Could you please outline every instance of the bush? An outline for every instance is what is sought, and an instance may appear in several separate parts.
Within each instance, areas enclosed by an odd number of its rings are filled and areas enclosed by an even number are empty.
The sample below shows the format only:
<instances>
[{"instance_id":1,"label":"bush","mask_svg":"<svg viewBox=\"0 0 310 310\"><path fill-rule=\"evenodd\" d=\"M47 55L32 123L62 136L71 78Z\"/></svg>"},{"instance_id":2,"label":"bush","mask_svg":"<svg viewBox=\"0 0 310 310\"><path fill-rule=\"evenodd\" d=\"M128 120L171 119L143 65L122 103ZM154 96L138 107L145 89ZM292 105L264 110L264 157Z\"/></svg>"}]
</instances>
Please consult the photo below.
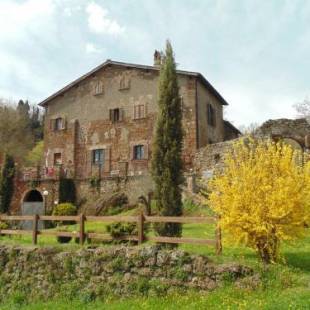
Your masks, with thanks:
<instances>
[{"instance_id":1,"label":"bush","mask_svg":"<svg viewBox=\"0 0 310 310\"><path fill-rule=\"evenodd\" d=\"M0 230L4 230L9 228L9 226L6 222L0 221Z\"/></svg>"},{"instance_id":2,"label":"bush","mask_svg":"<svg viewBox=\"0 0 310 310\"><path fill-rule=\"evenodd\" d=\"M119 239L123 238L121 237L132 236L136 236L138 233L137 224L135 223L112 223L114 224L107 225L106 229L109 234L110 234L112 238ZM145 223L144 228L144 234L146 234L147 233L149 229L149 225ZM123 242L128 242L125 240L123 240Z\"/></svg>"},{"instance_id":3,"label":"bush","mask_svg":"<svg viewBox=\"0 0 310 310\"><path fill-rule=\"evenodd\" d=\"M77 207L70 203L60 203L62 204L58 204L54 209L52 214L55 216L73 216L77 214Z\"/></svg>"},{"instance_id":4,"label":"bush","mask_svg":"<svg viewBox=\"0 0 310 310\"><path fill-rule=\"evenodd\" d=\"M0 230L4 230L9 228L9 226L6 222L0 221ZM0 236L3 236L1 233Z\"/></svg>"},{"instance_id":5,"label":"bush","mask_svg":"<svg viewBox=\"0 0 310 310\"><path fill-rule=\"evenodd\" d=\"M75 206L70 203L61 203L63 204L58 204L54 209L52 214L55 216L73 216L77 214L77 209ZM57 242L62 243L68 243L71 241L72 237L58 236L57 238ZM65 223L62 221L56 221L54 222L58 225L56 226L61 226ZM75 222L66 221L66 224L75 224ZM57 229L60 231L62 230Z\"/></svg>"},{"instance_id":6,"label":"bush","mask_svg":"<svg viewBox=\"0 0 310 310\"><path fill-rule=\"evenodd\" d=\"M107 227L106 228L108 233L114 238L120 238L124 236L136 235L137 233L137 225L134 223L112 223L114 224L107 225Z\"/></svg>"}]
</instances>

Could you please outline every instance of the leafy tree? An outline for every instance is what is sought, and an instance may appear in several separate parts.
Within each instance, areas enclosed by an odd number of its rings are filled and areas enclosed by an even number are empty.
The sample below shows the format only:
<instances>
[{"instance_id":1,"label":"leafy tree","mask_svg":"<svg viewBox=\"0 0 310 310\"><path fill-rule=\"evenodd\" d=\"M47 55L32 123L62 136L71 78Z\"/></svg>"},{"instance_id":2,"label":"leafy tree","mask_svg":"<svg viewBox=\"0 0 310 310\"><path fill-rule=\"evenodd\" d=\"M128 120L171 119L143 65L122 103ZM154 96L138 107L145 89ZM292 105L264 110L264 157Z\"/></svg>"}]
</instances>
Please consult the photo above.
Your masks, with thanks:
<instances>
[{"instance_id":1,"label":"leafy tree","mask_svg":"<svg viewBox=\"0 0 310 310\"><path fill-rule=\"evenodd\" d=\"M43 135L42 123L42 118L38 109L33 108L31 113L30 110L29 103L20 100L17 106L12 102L0 98L0 156L6 153L14 156L15 160L22 163L29 151L33 148L34 144L42 139Z\"/></svg>"},{"instance_id":2,"label":"leafy tree","mask_svg":"<svg viewBox=\"0 0 310 310\"><path fill-rule=\"evenodd\" d=\"M5 155L4 162L1 172L0 181L0 213L4 213L8 212L12 198L14 190L14 179L15 165L13 157L9 155Z\"/></svg>"},{"instance_id":3,"label":"leafy tree","mask_svg":"<svg viewBox=\"0 0 310 310\"><path fill-rule=\"evenodd\" d=\"M155 192L156 206L160 215L167 216L178 216L182 215L182 208L181 185L183 182L183 166L181 157L183 140L182 117L181 105L176 70L176 65L171 44L167 40L165 57L164 57L160 72L159 91L159 98L158 102L159 110L157 122L156 132L153 149L152 166L152 174L155 185ZM182 226L177 223L166 223L156 225L156 230L159 235L170 236L180 236L182 231Z\"/></svg>"},{"instance_id":4,"label":"leafy tree","mask_svg":"<svg viewBox=\"0 0 310 310\"><path fill-rule=\"evenodd\" d=\"M232 239L256 250L263 262L268 263L277 261L279 257L279 250L281 241L294 239L303 234L305 223L309 221L310 177L310 162L303 166L301 159L303 155L286 144L263 140L257 141L248 138L234 144L233 149L226 155L224 172L216 174L209 184L210 193L208 203L213 210L217 212L220 217L220 225Z\"/></svg>"},{"instance_id":5,"label":"leafy tree","mask_svg":"<svg viewBox=\"0 0 310 310\"><path fill-rule=\"evenodd\" d=\"M0 154L4 154L7 153L17 158L15 159L23 159L33 145L34 140L31 134L29 127L28 121L10 104L5 105L1 105L1 99L0 101Z\"/></svg>"},{"instance_id":6,"label":"leafy tree","mask_svg":"<svg viewBox=\"0 0 310 310\"><path fill-rule=\"evenodd\" d=\"M41 163L44 156L44 143L42 140L35 145L35 147L27 154L26 159L26 164L30 166L37 166Z\"/></svg>"}]
</instances>

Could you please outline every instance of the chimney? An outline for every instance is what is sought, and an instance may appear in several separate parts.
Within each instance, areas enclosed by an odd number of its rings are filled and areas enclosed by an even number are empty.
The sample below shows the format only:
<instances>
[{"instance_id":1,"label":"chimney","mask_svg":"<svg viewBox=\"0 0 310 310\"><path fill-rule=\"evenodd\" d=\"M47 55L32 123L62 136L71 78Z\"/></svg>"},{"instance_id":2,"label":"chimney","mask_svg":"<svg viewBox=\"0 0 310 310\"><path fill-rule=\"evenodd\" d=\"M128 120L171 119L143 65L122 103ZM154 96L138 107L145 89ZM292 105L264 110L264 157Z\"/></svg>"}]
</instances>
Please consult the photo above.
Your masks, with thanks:
<instances>
[{"instance_id":1,"label":"chimney","mask_svg":"<svg viewBox=\"0 0 310 310\"><path fill-rule=\"evenodd\" d=\"M156 67L160 67L161 65L161 59L162 61L161 57L162 59L161 55L162 56L160 52L156 50L155 49L154 56L154 66Z\"/></svg>"}]
</instances>

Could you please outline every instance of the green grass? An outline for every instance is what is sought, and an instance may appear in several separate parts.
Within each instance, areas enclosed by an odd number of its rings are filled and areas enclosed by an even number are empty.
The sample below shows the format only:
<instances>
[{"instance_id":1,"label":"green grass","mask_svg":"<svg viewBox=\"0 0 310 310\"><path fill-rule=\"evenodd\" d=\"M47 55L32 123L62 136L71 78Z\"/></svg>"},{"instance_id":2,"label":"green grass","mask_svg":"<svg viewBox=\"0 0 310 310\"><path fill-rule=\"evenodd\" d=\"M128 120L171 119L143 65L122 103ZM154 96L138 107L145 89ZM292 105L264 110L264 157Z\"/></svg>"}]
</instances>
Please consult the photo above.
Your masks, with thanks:
<instances>
[{"instance_id":1,"label":"green grass","mask_svg":"<svg viewBox=\"0 0 310 310\"><path fill-rule=\"evenodd\" d=\"M256 255L252 250L242 247L232 246L224 242L222 256L216 256L214 248L209 246L183 245L180 248L192 253L208 255L213 260L217 262L239 262L252 267L261 277L261 285L256 289L246 288L242 289L238 288L232 283L228 283L212 292L204 292L198 293L189 289L186 293L171 292L166 296L135 296L125 299L106 297L102 300L91 301L85 296L78 296L71 300L65 297L50 301L46 303L38 302L27 304L25 296L16 295L0 306L0 309L17 309L32 310L55 309L59 310L66 309L165 309L277 309L310 309L310 229L307 229L306 237L294 243L283 243L281 250L284 259L282 263L269 266L267 271L257 259ZM205 224L185 224L183 228L183 237L214 238L214 226ZM57 244L55 237L39 236L39 246L51 245L66 248L77 248L80 246L73 242L63 245ZM1 237L0 244L18 244L31 245L31 237ZM105 223L87 223L87 230L105 232ZM67 228L72 231L79 229L75 224ZM188 207L189 213L195 214L197 210L192 211Z\"/></svg>"}]
</instances>

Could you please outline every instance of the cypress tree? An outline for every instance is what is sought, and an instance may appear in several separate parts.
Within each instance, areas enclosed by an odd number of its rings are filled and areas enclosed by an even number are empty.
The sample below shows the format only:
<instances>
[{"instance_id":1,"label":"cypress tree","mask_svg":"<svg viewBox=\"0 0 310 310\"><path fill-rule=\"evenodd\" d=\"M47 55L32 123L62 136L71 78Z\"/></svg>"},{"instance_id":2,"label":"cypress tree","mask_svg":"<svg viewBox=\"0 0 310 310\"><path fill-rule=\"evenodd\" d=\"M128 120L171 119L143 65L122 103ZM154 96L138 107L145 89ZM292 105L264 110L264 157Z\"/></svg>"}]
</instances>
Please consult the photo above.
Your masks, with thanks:
<instances>
[{"instance_id":1,"label":"cypress tree","mask_svg":"<svg viewBox=\"0 0 310 310\"><path fill-rule=\"evenodd\" d=\"M6 154L4 159L4 163L1 171L0 184L0 213L5 213L9 211L10 205L12 198L14 190L14 181L15 165L13 157L7 154Z\"/></svg>"},{"instance_id":2,"label":"cypress tree","mask_svg":"<svg viewBox=\"0 0 310 310\"><path fill-rule=\"evenodd\" d=\"M70 203L75 204L76 200L76 189L75 184L73 179L66 178L62 177L59 182L59 203Z\"/></svg>"},{"instance_id":3,"label":"cypress tree","mask_svg":"<svg viewBox=\"0 0 310 310\"><path fill-rule=\"evenodd\" d=\"M182 150L183 140L182 117L181 100L179 94L179 89L177 80L176 65L172 47L169 41L166 42L166 51L161 66L159 84L159 97L158 101L159 111L157 121L156 133L153 147L152 166L152 174L155 185L154 195L156 200L156 207L160 215L165 216L182 216L182 196L181 185L183 182L183 175ZM181 236L182 230L181 224L175 223L160 223L154 227L158 234L164 236Z\"/></svg>"}]
</instances>

